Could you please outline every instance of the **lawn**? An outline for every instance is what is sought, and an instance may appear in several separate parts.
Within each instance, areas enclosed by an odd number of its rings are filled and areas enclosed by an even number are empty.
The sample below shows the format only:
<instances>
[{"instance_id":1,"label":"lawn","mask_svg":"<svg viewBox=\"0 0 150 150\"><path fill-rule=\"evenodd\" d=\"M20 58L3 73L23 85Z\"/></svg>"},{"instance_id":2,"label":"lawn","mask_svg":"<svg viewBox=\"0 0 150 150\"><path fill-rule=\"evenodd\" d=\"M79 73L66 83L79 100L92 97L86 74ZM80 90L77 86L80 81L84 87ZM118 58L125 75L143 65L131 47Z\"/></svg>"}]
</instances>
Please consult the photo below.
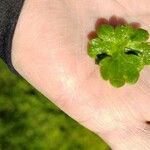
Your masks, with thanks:
<instances>
[{"instance_id":1,"label":"lawn","mask_svg":"<svg viewBox=\"0 0 150 150\"><path fill-rule=\"evenodd\" d=\"M48 100L36 90L24 80L14 75L9 71L4 63L0 60L0 150L110 150L106 144L98 137L93 133L83 127L73 120Z\"/></svg>"}]
</instances>

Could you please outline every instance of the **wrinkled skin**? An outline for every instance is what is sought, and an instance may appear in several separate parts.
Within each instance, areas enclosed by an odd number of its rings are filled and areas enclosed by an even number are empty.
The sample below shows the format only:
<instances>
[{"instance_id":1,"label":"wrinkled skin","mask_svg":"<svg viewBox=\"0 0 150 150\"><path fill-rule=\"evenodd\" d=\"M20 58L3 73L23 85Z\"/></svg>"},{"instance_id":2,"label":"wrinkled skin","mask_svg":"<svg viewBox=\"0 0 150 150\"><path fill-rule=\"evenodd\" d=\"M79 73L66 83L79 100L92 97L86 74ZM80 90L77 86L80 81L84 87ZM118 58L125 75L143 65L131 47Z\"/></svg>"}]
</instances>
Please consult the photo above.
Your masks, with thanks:
<instances>
[{"instance_id":1,"label":"wrinkled skin","mask_svg":"<svg viewBox=\"0 0 150 150\"><path fill-rule=\"evenodd\" d=\"M150 30L150 0L94 0L27 0L24 6L18 22L13 41L12 54L12 60L15 68L24 78L69 115L83 125L96 133L100 136L114 149L124 150L128 149L137 150L145 150L150 149L149 143L150 141L150 125L145 121L150 121L150 67L147 66L141 73L138 83L134 85L127 85L121 88L114 88L100 77L99 68L87 54L87 50L88 34L95 29L95 23L100 17L109 18L113 15L116 15L125 19L129 22L134 21L140 23L143 29Z\"/></svg>"}]
</instances>

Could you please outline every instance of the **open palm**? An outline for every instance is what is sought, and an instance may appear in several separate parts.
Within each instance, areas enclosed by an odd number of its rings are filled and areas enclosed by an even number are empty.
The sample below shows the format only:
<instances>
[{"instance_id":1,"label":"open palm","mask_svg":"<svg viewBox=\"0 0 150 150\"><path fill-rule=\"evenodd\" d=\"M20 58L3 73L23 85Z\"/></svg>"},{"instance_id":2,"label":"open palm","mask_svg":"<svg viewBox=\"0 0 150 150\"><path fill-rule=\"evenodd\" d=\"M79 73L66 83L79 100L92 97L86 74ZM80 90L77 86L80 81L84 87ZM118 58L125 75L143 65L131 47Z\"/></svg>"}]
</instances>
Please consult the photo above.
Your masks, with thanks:
<instances>
[{"instance_id":1,"label":"open palm","mask_svg":"<svg viewBox=\"0 0 150 150\"><path fill-rule=\"evenodd\" d=\"M17 71L27 80L68 114L73 118L105 139L113 149L130 149L134 150L143 149L143 144L146 150L146 145L150 140L149 119L150 121L150 76L149 78L150 69L148 66L142 71L138 83L134 85L126 85L121 88L114 88L100 77L99 68L87 54L88 34L93 30L95 30L95 22L100 18L105 18L109 19L112 15L116 15L125 19L129 22L139 22L143 28L149 30L150 15L150 4L149 0L138 1L132 0L92 0L79 0L81 1L73 0L56 0L36 1L28 0L25 4L16 29L13 44L12 60ZM137 147L135 146L139 142L144 143Z\"/></svg>"}]
</instances>

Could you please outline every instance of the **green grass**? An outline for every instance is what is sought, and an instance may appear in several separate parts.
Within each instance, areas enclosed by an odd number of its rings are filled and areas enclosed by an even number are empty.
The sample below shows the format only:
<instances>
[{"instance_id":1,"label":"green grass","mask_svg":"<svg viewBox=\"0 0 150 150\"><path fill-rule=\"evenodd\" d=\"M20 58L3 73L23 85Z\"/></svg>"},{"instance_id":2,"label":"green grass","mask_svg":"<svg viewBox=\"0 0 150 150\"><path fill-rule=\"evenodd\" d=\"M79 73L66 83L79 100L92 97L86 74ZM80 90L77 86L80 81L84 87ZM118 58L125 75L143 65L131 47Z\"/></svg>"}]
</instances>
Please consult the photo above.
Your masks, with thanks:
<instances>
[{"instance_id":1,"label":"green grass","mask_svg":"<svg viewBox=\"0 0 150 150\"><path fill-rule=\"evenodd\" d=\"M64 113L52 103L49 101L32 87L24 80L12 74L0 60L0 150L109 150L108 146L98 137L94 134L77 123Z\"/></svg>"}]
</instances>

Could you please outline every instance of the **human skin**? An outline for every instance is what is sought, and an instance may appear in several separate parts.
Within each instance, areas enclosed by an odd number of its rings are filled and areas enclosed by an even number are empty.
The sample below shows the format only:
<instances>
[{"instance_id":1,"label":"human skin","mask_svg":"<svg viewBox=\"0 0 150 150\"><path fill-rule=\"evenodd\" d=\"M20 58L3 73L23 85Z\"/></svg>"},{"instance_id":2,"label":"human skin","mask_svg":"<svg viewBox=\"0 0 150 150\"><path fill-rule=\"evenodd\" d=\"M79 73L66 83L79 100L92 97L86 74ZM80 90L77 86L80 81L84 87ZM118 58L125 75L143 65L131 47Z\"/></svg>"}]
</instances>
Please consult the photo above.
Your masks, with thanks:
<instances>
[{"instance_id":1,"label":"human skin","mask_svg":"<svg viewBox=\"0 0 150 150\"><path fill-rule=\"evenodd\" d=\"M126 85L121 88L114 88L100 77L99 68L87 54L88 33L95 29L94 25L99 17L109 18L113 15L117 15L124 18L129 22L134 21L139 22L144 29L149 30L150 16L150 0L79 0L26 0L19 19L14 35L12 49L12 61L15 68L26 80L69 115L84 126L97 134L101 137L115 150L150 150L150 126L148 122L150 119L150 79L149 75L150 71L150 67L146 66L141 73L139 81L134 85Z\"/></svg>"}]
</instances>

